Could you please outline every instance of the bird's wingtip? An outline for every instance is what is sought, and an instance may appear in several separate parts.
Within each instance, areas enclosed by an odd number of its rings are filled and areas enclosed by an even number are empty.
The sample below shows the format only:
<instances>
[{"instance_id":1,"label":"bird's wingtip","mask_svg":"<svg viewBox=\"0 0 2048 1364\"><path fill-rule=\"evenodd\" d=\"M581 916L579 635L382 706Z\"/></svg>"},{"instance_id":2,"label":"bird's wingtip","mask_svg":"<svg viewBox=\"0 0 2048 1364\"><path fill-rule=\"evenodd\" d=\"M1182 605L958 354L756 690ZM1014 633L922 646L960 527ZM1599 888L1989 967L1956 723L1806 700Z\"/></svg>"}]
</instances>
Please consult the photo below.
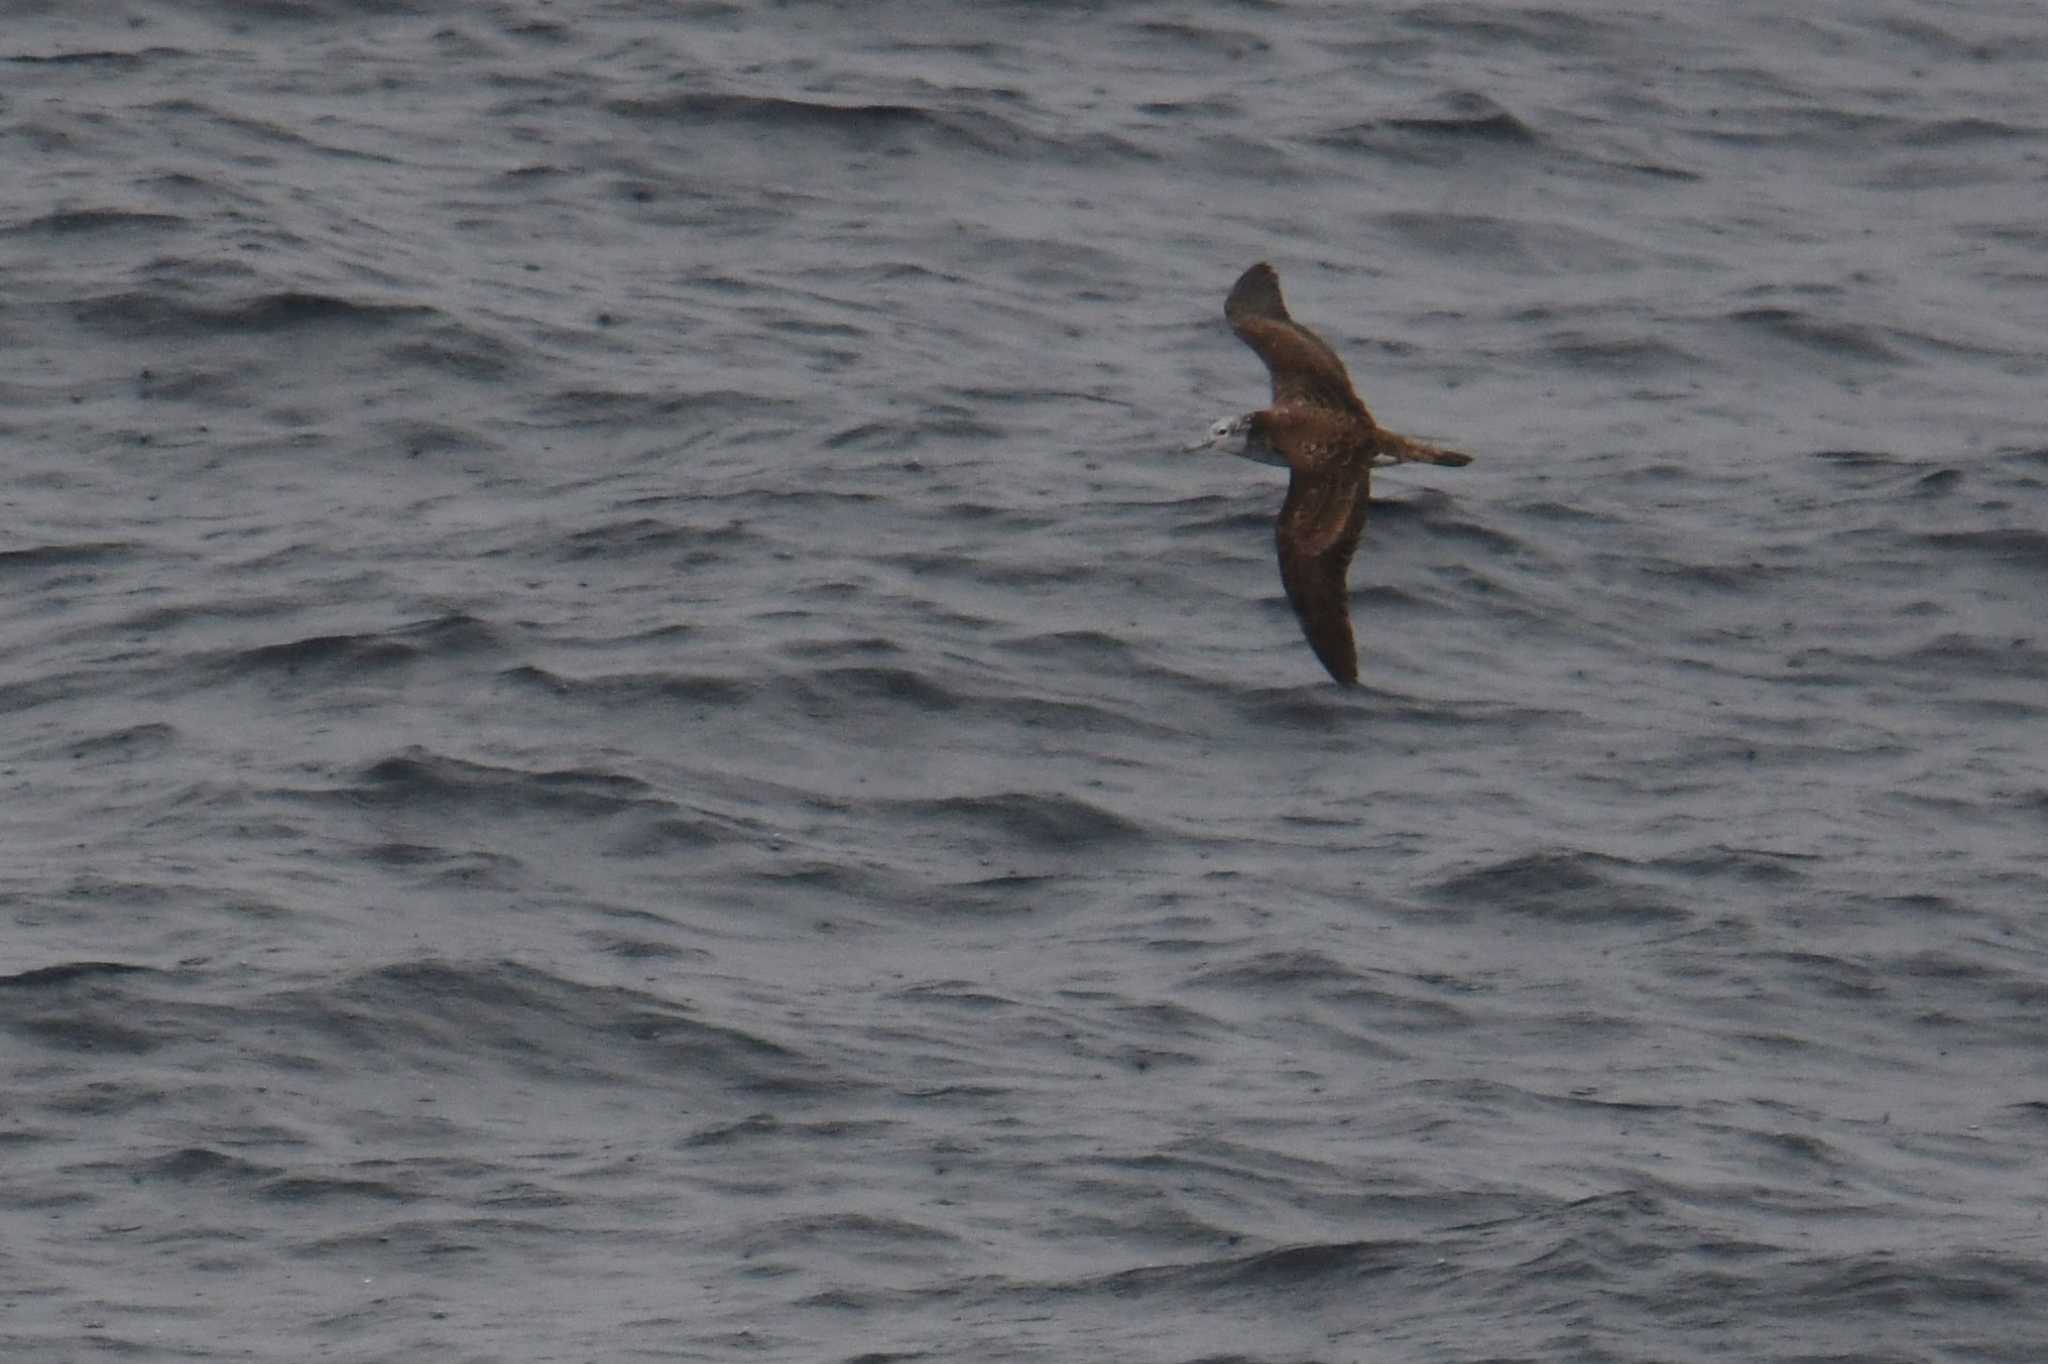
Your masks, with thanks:
<instances>
[{"instance_id":1,"label":"bird's wingtip","mask_svg":"<svg viewBox=\"0 0 2048 1364\"><path fill-rule=\"evenodd\" d=\"M1269 263L1262 261L1247 268L1232 287L1225 304L1226 315L1231 319L1261 317L1276 320L1288 319L1276 272Z\"/></svg>"}]
</instances>

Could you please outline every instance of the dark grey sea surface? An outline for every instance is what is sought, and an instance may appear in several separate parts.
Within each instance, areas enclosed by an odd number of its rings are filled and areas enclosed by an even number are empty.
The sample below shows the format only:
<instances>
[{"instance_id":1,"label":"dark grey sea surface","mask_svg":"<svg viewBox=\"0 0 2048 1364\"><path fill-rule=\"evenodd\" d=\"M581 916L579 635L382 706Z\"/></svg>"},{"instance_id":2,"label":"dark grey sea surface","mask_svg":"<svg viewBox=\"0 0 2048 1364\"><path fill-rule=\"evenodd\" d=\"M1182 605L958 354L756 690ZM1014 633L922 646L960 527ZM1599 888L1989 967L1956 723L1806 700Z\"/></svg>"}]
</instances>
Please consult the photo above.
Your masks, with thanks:
<instances>
[{"instance_id":1,"label":"dark grey sea surface","mask_svg":"<svg viewBox=\"0 0 2048 1364\"><path fill-rule=\"evenodd\" d=\"M278 1361L1766 1362L2040 1364L2048 1352L2048 25L2034 0L1681 4L858 3L9 0L0 46L0 1359ZM1285 475L1181 445L1266 399L1266 374L1220 318L1230 282L1263 258L1388 426L1474 452L1470 467L1384 473L1352 579L1365 687L1330 685L1281 597L1270 534Z\"/></svg>"}]
</instances>

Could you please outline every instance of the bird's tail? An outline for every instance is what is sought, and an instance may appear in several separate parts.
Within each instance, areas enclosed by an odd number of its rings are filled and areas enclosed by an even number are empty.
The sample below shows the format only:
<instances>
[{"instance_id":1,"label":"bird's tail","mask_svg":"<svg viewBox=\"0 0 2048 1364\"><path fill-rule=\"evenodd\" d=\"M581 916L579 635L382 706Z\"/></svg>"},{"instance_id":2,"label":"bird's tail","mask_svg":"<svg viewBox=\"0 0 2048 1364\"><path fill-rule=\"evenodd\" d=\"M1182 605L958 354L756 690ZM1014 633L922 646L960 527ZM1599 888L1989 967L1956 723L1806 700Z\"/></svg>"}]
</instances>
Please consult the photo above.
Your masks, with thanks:
<instances>
[{"instance_id":1,"label":"bird's tail","mask_svg":"<svg viewBox=\"0 0 2048 1364\"><path fill-rule=\"evenodd\" d=\"M1443 448L1403 435L1382 429L1377 432L1377 443L1374 462L1387 464L1409 462L1415 462L1455 467L1472 463L1472 456Z\"/></svg>"}]
</instances>

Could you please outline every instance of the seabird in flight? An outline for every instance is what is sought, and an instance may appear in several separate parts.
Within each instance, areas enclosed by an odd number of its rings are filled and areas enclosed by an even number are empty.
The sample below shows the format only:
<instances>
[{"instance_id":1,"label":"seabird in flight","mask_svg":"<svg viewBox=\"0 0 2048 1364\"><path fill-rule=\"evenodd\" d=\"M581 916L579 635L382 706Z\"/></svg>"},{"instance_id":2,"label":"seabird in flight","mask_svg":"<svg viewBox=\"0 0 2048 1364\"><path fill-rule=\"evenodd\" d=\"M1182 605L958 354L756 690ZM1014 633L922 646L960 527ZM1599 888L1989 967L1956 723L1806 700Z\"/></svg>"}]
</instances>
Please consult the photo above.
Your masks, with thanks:
<instances>
[{"instance_id":1,"label":"seabird in flight","mask_svg":"<svg viewBox=\"0 0 2048 1364\"><path fill-rule=\"evenodd\" d=\"M1235 334L1260 356L1271 374L1272 402L1266 409L1218 421L1190 450L1213 448L1290 470L1289 488L1275 528L1280 571L1288 599L1316 656L1340 685L1357 684L1356 650L1348 609L1347 571L1365 524L1371 467L1412 462L1462 467L1471 457L1380 428L1356 394L1343 363L1324 341L1289 317L1274 268L1262 262L1246 270L1229 293L1224 312Z\"/></svg>"}]
</instances>

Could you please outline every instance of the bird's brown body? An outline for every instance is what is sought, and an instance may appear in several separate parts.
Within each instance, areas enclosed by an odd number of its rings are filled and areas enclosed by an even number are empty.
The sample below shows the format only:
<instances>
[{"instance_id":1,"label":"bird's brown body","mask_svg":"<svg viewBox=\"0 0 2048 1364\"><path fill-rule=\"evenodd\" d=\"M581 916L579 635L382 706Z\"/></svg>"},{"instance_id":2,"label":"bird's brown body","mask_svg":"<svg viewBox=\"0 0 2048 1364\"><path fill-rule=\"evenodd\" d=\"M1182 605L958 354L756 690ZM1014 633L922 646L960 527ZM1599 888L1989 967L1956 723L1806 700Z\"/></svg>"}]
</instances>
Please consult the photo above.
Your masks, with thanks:
<instances>
[{"instance_id":1,"label":"bird's brown body","mask_svg":"<svg viewBox=\"0 0 2048 1364\"><path fill-rule=\"evenodd\" d=\"M1235 333L1260 356L1272 376L1272 405L1234 423L1219 423L1218 436L1243 434L1249 457L1286 464L1290 471L1289 489L1275 528L1282 583L1308 642L1331 676L1342 685L1357 684L1356 650L1348 607L1348 569L1364 528L1373 465L1415 461L1452 466L1470 463L1469 456L1379 428L1355 391L1341 359L1318 337L1288 315L1274 270L1262 262L1243 273L1226 299L1225 314Z\"/></svg>"}]
</instances>

